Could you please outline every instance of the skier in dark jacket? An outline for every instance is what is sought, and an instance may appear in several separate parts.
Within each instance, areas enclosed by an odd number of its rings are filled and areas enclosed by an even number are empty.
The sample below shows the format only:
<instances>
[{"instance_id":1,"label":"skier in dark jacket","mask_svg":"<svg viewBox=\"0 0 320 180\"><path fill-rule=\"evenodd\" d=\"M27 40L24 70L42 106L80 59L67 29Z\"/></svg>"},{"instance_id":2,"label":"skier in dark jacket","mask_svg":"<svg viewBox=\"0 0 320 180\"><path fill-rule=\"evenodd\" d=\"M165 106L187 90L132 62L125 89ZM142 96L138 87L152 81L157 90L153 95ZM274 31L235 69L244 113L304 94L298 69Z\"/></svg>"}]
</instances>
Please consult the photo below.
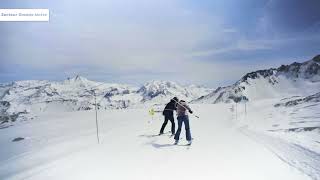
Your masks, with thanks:
<instances>
[{"instance_id":1,"label":"skier in dark jacket","mask_svg":"<svg viewBox=\"0 0 320 180\"><path fill-rule=\"evenodd\" d=\"M173 136L175 133L175 125L173 111L176 110L176 102L178 102L178 98L176 97L174 97L165 107L163 111L164 119L164 123L163 123L161 128L160 131L159 135L163 134L165 128L168 122L168 119L171 123L171 132Z\"/></svg>"}]
</instances>

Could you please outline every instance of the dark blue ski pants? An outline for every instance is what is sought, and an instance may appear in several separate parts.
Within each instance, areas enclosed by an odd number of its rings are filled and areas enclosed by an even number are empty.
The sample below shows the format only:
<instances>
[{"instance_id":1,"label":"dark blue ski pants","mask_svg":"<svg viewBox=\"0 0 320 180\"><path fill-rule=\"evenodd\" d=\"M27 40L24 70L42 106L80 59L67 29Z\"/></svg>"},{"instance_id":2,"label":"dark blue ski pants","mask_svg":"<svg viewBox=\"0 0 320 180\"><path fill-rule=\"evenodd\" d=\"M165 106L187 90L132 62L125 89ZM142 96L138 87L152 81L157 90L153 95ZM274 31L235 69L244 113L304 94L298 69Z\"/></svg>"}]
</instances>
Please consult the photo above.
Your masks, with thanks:
<instances>
[{"instance_id":1,"label":"dark blue ski pants","mask_svg":"<svg viewBox=\"0 0 320 180\"><path fill-rule=\"evenodd\" d=\"M182 115L184 116L179 116L177 117L178 123L178 128L174 138L175 140L179 140L179 137L181 132L182 124L184 123L186 134L186 139L187 141L191 141L192 138L191 137L190 127L189 123L189 119L187 115Z\"/></svg>"}]
</instances>

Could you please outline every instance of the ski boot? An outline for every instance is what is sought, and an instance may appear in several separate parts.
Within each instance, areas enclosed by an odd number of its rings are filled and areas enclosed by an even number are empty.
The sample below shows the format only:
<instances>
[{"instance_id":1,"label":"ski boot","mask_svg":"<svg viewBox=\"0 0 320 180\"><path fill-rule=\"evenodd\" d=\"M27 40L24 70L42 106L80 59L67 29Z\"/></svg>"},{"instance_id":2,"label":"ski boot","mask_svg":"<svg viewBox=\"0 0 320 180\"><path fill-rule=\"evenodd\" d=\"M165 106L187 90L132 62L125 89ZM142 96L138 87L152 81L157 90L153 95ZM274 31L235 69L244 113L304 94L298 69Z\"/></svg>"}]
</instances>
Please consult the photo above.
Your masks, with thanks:
<instances>
[{"instance_id":1,"label":"ski boot","mask_svg":"<svg viewBox=\"0 0 320 180\"><path fill-rule=\"evenodd\" d=\"M188 144L186 145L190 146L192 144L192 140L188 141Z\"/></svg>"},{"instance_id":2,"label":"ski boot","mask_svg":"<svg viewBox=\"0 0 320 180\"><path fill-rule=\"evenodd\" d=\"M177 140L175 140L174 145L177 145L179 141Z\"/></svg>"}]
</instances>

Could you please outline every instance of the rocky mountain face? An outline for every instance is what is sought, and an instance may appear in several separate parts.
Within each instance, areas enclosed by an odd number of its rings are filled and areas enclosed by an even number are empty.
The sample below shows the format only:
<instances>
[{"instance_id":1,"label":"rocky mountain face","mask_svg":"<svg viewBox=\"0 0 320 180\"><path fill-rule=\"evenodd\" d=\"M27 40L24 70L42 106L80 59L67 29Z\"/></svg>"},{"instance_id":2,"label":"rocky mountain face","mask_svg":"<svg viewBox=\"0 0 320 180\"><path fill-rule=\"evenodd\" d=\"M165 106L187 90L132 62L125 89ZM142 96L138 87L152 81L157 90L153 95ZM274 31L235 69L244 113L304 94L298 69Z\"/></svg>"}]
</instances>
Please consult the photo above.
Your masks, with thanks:
<instances>
[{"instance_id":1,"label":"rocky mountain face","mask_svg":"<svg viewBox=\"0 0 320 180\"><path fill-rule=\"evenodd\" d=\"M150 101L155 102L159 102L163 101L165 102L169 101L172 97L176 96L183 99L187 101L190 101L200 97L202 95L207 94L211 92L211 89L200 86L193 86L195 85L187 86L183 86L179 85L176 83L168 81L154 81L144 84L137 92L142 95L142 102L146 102Z\"/></svg>"},{"instance_id":2,"label":"rocky mountain face","mask_svg":"<svg viewBox=\"0 0 320 180\"><path fill-rule=\"evenodd\" d=\"M319 103L320 101L320 92L317 93L306 97L304 97L302 98L298 96L287 99L285 99L281 100L286 102L282 102L274 105L276 107L284 106L287 107L295 106L300 104L311 103Z\"/></svg>"},{"instance_id":3,"label":"rocky mountain face","mask_svg":"<svg viewBox=\"0 0 320 180\"><path fill-rule=\"evenodd\" d=\"M21 81L0 85L0 122L14 121L18 117L22 119L29 119L42 112L49 112L70 111L89 110L95 108L95 101L99 109L116 109L146 106L157 104L163 104L167 102L175 96L189 101L195 99L212 91L211 89L197 86L183 86L173 82L165 81L156 81L148 82L140 87L136 87L124 84L114 84L97 82L91 81L81 76L77 76L61 82L43 81L38 81L34 80L30 81Z\"/></svg>"},{"instance_id":4,"label":"rocky mountain face","mask_svg":"<svg viewBox=\"0 0 320 180\"><path fill-rule=\"evenodd\" d=\"M211 93L205 96L203 96L193 101L195 103L209 103L232 102L248 101L261 99L266 98L274 98L292 96L305 96L320 92L320 55L317 55L312 59L302 63L295 62L289 65L283 65L277 68L273 68L264 70L260 70L253 72L248 73L242 77L239 81L230 86L224 87L220 87Z\"/></svg>"}]
</instances>

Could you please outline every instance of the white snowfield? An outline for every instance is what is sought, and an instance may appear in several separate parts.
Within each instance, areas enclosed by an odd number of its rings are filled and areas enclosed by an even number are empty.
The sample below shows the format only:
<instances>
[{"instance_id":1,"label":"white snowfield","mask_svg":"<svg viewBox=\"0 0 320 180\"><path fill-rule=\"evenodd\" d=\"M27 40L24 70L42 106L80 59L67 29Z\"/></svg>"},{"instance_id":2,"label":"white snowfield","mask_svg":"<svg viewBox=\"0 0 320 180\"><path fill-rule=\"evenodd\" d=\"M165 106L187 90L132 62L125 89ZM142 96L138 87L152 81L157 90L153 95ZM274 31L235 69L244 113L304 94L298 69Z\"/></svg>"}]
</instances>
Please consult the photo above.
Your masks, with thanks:
<instances>
[{"instance_id":1,"label":"white snowfield","mask_svg":"<svg viewBox=\"0 0 320 180\"><path fill-rule=\"evenodd\" d=\"M96 180L115 179L145 180L166 179L272 180L320 180L320 54L309 61L287 65L274 69L261 70L249 73L232 85L213 90L199 86L183 86L167 81L154 81L144 84L140 88L125 85L93 82L79 76L62 82L38 81L21 81L10 84L0 84L0 179L24 180L71 179L92 179ZM190 115L191 133L194 139L192 146L186 146L184 129L182 133L179 145L173 145L174 141L169 132L171 125L169 121L166 130L167 134L158 136L163 119L161 113L165 104L174 96L191 102L190 106L200 118ZM94 106L98 105L100 144L97 143ZM152 119L148 112L152 107L158 112ZM96 104L94 94L98 97Z\"/></svg>"},{"instance_id":2,"label":"white snowfield","mask_svg":"<svg viewBox=\"0 0 320 180\"><path fill-rule=\"evenodd\" d=\"M320 179L320 125L319 116L320 102L318 97L309 102L302 102L301 104L289 106L290 107L284 106L274 107L279 100L277 99L268 99L250 103L241 103L237 104L237 116L235 124L241 132L258 143L262 144L277 156L284 162L306 174L312 179ZM235 119L235 111L233 115ZM298 97L298 102L300 101Z\"/></svg>"},{"instance_id":3,"label":"white snowfield","mask_svg":"<svg viewBox=\"0 0 320 180\"><path fill-rule=\"evenodd\" d=\"M148 113L148 109L106 110L98 110L100 138L100 145L96 142L95 111L83 111L64 113L54 113L44 112L32 121L26 121L5 129L0 129L0 179L21 180L44 180L57 179L76 180L135 179L139 180L188 179L251 180L293 180L320 179L319 164L312 164L314 169L306 168L302 166L298 168L289 163L285 162L286 158L291 155L292 160L302 157L297 152L287 149L286 145L291 146L290 142L280 143L286 148L276 148L270 151L268 147L271 143L278 144L283 141L274 137L273 139L261 138L262 134L250 130L250 127L243 127L245 121L254 121L254 119L243 119L241 105L237 106L239 113L236 120L234 112L230 111L231 104L203 105L191 105L191 109L201 118L197 119L190 114L191 133L194 139L192 146L186 146L185 133L182 129L180 145L173 145L173 138L169 138L170 132L160 136L156 136L163 121L162 115L158 112L150 123L151 117ZM24 141L10 142L17 137L25 137ZM313 163L319 163L319 156L316 156ZM170 123L167 124L166 133L170 128Z\"/></svg>"}]
</instances>

